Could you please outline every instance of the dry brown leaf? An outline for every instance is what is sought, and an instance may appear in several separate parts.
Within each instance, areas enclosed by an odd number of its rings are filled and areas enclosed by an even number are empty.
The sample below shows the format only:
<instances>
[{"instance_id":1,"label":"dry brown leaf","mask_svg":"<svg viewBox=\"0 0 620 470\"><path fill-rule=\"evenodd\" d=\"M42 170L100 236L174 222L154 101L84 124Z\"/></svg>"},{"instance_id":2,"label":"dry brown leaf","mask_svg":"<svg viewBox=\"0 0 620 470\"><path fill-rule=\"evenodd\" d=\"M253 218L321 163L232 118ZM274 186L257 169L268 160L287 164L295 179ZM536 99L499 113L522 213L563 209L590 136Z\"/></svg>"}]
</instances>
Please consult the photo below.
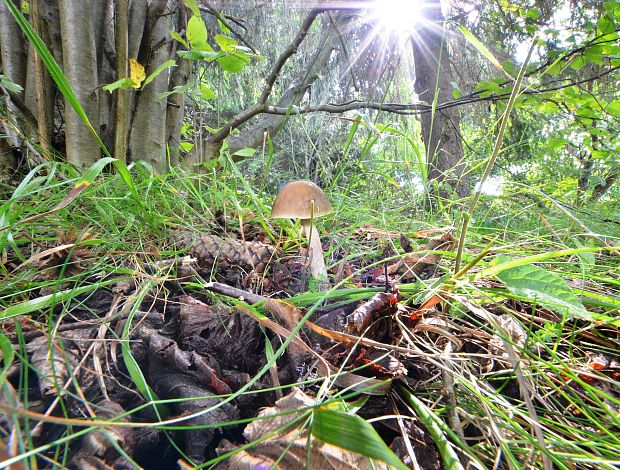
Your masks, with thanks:
<instances>
[{"instance_id":1,"label":"dry brown leaf","mask_svg":"<svg viewBox=\"0 0 620 470\"><path fill-rule=\"evenodd\" d=\"M285 429L282 433L278 433L279 429L290 424L302 416L303 411L278 416L274 415L310 407L316 404L315 400L307 395L296 387L290 394L277 401L276 406L264 409L259 413L259 417L274 416L268 419L259 419L249 424L244 431L244 435L248 441L253 441L263 438L272 433L277 433L274 437L268 439L254 446L236 453L228 461L228 470L252 470L258 468L280 468L284 469L307 468L307 459L309 459L311 468L330 470L355 470L388 469L387 465L381 462L373 461L364 456L317 440L308 436L308 430L297 427ZM227 441L223 442L217 450L220 455L235 449L234 445Z\"/></svg>"}]
</instances>

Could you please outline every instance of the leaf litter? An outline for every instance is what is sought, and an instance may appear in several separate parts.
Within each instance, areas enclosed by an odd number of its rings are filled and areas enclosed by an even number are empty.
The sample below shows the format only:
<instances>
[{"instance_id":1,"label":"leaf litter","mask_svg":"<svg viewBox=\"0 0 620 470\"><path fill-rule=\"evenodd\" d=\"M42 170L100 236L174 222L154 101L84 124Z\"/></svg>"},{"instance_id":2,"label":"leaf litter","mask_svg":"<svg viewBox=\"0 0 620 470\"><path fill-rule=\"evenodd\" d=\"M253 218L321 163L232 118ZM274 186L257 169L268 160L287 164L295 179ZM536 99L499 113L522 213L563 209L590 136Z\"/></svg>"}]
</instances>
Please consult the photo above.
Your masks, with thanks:
<instances>
[{"instance_id":1,"label":"leaf litter","mask_svg":"<svg viewBox=\"0 0 620 470\"><path fill-rule=\"evenodd\" d=\"M564 399L572 393L601 409L586 387L595 386L611 397L606 406L617 410L619 357L613 351L597 352L590 345L598 341L618 346L616 329L604 335L578 323L584 314L568 319L547 306L566 293L565 305L582 314L583 305L561 282L537 269L505 271L498 277L517 298L492 301L479 293L496 287L493 280L479 279L470 284L481 291L468 299L454 292L454 285L439 279L449 265L443 257L453 249L454 237L443 229L414 235L426 238L426 243L414 242L404 235L366 228L355 235L372 246L386 239L399 239L403 254L395 261L380 262L393 252L337 263L332 273L347 288L328 293L311 311L303 301L308 279L302 256L281 251L257 228L250 228L241 240L209 233L178 233L169 238L165 248L178 254L172 259L122 261L134 277L69 299L67 304L2 322L2 332L20 352L19 342L26 340L29 370L18 357L7 373L8 384L18 385L28 376L32 385L24 395L3 401L1 427L5 442L26 429L17 412L26 404L39 419L31 438L37 447L61 437L64 426L45 417L65 418L67 424L98 420L102 423L74 442L70 468L132 468L136 462L147 469L178 462L184 465L216 464L218 468L254 468L264 466L330 468L385 468L392 455L412 468L445 468L449 465L420 418L391 386L396 380L410 390L430 390L426 384L443 385L445 397L460 393L451 377L472 374L486 378L482 393L499 393L514 401L526 386L512 372L515 351L526 366L533 354L550 361L556 353L540 341L558 339L562 328L573 328L584 351L582 365L550 372L551 380L562 393L544 401L543 409L551 414L565 408L576 416L585 411L571 407ZM88 272L88 263L96 254L91 233L59 235L57 246L41 246L23 263L9 257L5 264L15 272L37 268L42 276L70 289L77 281L99 283L111 275ZM365 396L359 415L374 422L372 429L386 448L374 453L339 440L339 445L325 443L312 433L312 421L330 406L344 407ZM491 416L469 416L461 410L447 410L453 434L464 440L485 433L490 441L511 436L511 431L489 433ZM475 467L490 456L479 450L458 457ZM133 364L149 386L142 391L127 365ZM169 420L176 424L169 429L131 425ZM548 292L526 276L533 272L556 290ZM136 295L149 277L160 280L142 297ZM533 289L543 292L541 307L526 295ZM38 463L45 468L54 454L41 450ZM49 293L44 286L29 293L32 299ZM368 289L363 297L350 296L347 289ZM9 458L20 450L12 444L4 452ZM273 357L287 340L284 356ZM411 294L412 282L417 283L417 296ZM458 409L458 403L447 400L445 404ZM458 449L458 437L451 444Z\"/></svg>"}]
</instances>

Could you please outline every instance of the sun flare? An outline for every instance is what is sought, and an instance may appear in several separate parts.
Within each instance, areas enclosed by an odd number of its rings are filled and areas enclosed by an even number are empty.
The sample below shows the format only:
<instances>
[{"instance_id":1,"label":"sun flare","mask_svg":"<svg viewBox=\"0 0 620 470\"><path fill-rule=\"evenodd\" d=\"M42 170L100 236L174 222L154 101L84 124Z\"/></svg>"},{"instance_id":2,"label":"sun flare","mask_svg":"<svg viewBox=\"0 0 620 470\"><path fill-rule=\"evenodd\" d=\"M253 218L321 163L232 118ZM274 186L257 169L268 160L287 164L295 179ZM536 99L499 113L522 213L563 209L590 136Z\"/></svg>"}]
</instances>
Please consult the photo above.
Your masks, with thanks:
<instances>
[{"instance_id":1,"label":"sun flare","mask_svg":"<svg viewBox=\"0 0 620 470\"><path fill-rule=\"evenodd\" d=\"M411 33L421 18L423 0L376 0L373 5L373 11L372 15L381 30L388 32L401 33Z\"/></svg>"}]
</instances>

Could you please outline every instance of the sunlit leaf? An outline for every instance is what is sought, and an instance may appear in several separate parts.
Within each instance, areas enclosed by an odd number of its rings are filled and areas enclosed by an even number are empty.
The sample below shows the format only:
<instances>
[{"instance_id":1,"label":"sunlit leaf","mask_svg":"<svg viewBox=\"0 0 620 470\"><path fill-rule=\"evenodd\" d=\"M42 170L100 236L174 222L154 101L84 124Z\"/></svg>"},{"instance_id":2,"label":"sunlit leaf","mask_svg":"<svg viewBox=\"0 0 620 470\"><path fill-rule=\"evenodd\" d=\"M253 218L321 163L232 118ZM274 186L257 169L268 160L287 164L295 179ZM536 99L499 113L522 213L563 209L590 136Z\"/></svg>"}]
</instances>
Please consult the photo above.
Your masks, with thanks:
<instances>
[{"instance_id":1,"label":"sunlit leaf","mask_svg":"<svg viewBox=\"0 0 620 470\"><path fill-rule=\"evenodd\" d=\"M181 37L178 33L172 30L170 30L169 33L172 38L181 44L186 48L190 48L186 40Z\"/></svg>"},{"instance_id":2,"label":"sunlit leaf","mask_svg":"<svg viewBox=\"0 0 620 470\"><path fill-rule=\"evenodd\" d=\"M237 151L232 155L235 155L245 157L250 157L254 155L255 151L255 149L251 148L244 148Z\"/></svg>"},{"instance_id":3,"label":"sunlit leaf","mask_svg":"<svg viewBox=\"0 0 620 470\"><path fill-rule=\"evenodd\" d=\"M194 16L189 19L187 27L186 36L192 49L203 50L211 53L214 50L207 44L207 31L205 23L200 16Z\"/></svg>"},{"instance_id":4,"label":"sunlit leaf","mask_svg":"<svg viewBox=\"0 0 620 470\"><path fill-rule=\"evenodd\" d=\"M200 17L200 12L197 0L183 0L184 5L192 11L193 15Z\"/></svg>"},{"instance_id":5,"label":"sunlit leaf","mask_svg":"<svg viewBox=\"0 0 620 470\"><path fill-rule=\"evenodd\" d=\"M180 149L185 152L189 152L194 148L195 144L191 142L181 142L179 145Z\"/></svg>"},{"instance_id":6,"label":"sunlit leaf","mask_svg":"<svg viewBox=\"0 0 620 470\"><path fill-rule=\"evenodd\" d=\"M215 40L218 45L223 51L230 52L234 52L235 48L238 44L238 42L232 38L226 36L221 34L215 35Z\"/></svg>"},{"instance_id":7,"label":"sunlit leaf","mask_svg":"<svg viewBox=\"0 0 620 470\"><path fill-rule=\"evenodd\" d=\"M129 59L130 64L130 79L132 80L134 88L140 88L140 87L146 76L144 66L135 59Z\"/></svg>"},{"instance_id":8,"label":"sunlit leaf","mask_svg":"<svg viewBox=\"0 0 620 470\"><path fill-rule=\"evenodd\" d=\"M614 100L608 104L606 108L606 112L616 117L620 117L620 100Z\"/></svg>"},{"instance_id":9,"label":"sunlit leaf","mask_svg":"<svg viewBox=\"0 0 620 470\"><path fill-rule=\"evenodd\" d=\"M217 59L217 61L224 71L230 73L236 73L242 70L250 61L250 59L242 55L236 54L229 54L231 55L226 55Z\"/></svg>"},{"instance_id":10,"label":"sunlit leaf","mask_svg":"<svg viewBox=\"0 0 620 470\"><path fill-rule=\"evenodd\" d=\"M507 76L507 77L512 78L503 68L500 63L484 44L477 39L468 29L461 25L457 25L459 29L468 41L484 56L499 70Z\"/></svg>"},{"instance_id":11,"label":"sunlit leaf","mask_svg":"<svg viewBox=\"0 0 620 470\"><path fill-rule=\"evenodd\" d=\"M201 84L196 91L196 93L198 97L204 100L208 100L215 99L217 98L217 94L211 89L204 84Z\"/></svg>"}]
</instances>

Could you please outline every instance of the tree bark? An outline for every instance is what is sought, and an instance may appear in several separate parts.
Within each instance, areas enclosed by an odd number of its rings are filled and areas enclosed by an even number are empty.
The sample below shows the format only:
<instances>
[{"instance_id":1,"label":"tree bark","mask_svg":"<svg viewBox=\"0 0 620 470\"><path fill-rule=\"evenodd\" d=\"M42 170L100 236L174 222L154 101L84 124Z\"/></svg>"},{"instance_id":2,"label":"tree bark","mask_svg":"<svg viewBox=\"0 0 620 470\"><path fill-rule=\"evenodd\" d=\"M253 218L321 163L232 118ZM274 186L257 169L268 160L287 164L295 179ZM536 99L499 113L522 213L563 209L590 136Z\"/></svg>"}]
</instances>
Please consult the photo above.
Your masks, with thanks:
<instances>
[{"instance_id":1,"label":"tree bark","mask_svg":"<svg viewBox=\"0 0 620 470\"><path fill-rule=\"evenodd\" d=\"M92 14L96 0L59 0L59 4L64 72L73 90L81 104L94 130L99 131L98 80L95 43L95 31L92 25ZM81 168L90 166L100 158L100 148L88 128L74 111L69 102L65 99L65 135L67 160Z\"/></svg>"},{"instance_id":2,"label":"tree bark","mask_svg":"<svg viewBox=\"0 0 620 470\"><path fill-rule=\"evenodd\" d=\"M128 20L129 0L117 0L115 7L115 33L116 55L116 79L118 80L128 76ZM128 91L124 89L119 89L116 93L116 98L114 134L114 154L112 155L126 163L128 124L129 117L128 102Z\"/></svg>"},{"instance_id":3,"label":"tree bark","mask_svg":"<svg viewBox=\"0 0 620 470\"><path fill-rule=\"evenodd\" d=\"M461 198L471 195L471 179L467 173L463 158L463 150L460 135L460 117L457 109L446 109L421 115L422 137L426 150L429 182L436 182L440 184L439 197L447 197L450 193L441 187L443 183L448 184ZM439 2L432 2L423 7L424 21L420 22L419 28L411 39L415 70L415 90L422 102L433 103L437 92L437 104L452 101L451 90L452 75L447 44L447 33L443 26L444 19Z\"/></svg>"},{"instance_id":4,"label":"tree bark","mask_svg":"<svg viewBox=\"0 0 620 470\"><path fill-rule=\"evenodd\" d=\"M34 61L34 77L36 117L38 129L39 143L43 153L48 155L51 150L51 143L53 127L54 111L53 104L54 88L52 80L39 55L35 52ZM46 7L43 0L31 0L31 21L35 30L48 47L50 43L49 32L42 17L46 12Z\"/></svg>"},{"instance_id":5,"label":"tree bark","mask_svg":"<svg viewBox=\"0 0 620 470\"><path fill-rule=\"evenodd\" d=\"M168 137L168 147L170 150L171 163L176 164L180 163L179 145L181 140L181 133L185 108L185 93L175 93L168 96L167 102L166 123L166 134ZM179 50L180 44L175 41L173 44L172 56L177 58L177 66L172 70L170 78L169 91L171 91L176 87L181 87L187 84L192 70L192 64L189 60L180 58L175 54ZM188 21L186 8L179 8L177 16L176 31L182 31L186 26Z\"/></svg>"},{"instance_id":6,"label":"tree bark","mask_svg":"<svg viewBox=\"0 0 620 470\"><path fill-rule=\"evenodd\" d=\"M3 67L3 73L8 79L24 88L26 87L27 57L27 44L22 34L22 32L8 8L4 0L0 4L0 42L1 60ZM23 92L19 95L23 99ZM19 8L19 2L15 2L17 3Z\"/></svg>"},{"instance_id":7,"label":"tree bark","mask_svg":"<svg viewBox=\"0 0 620 470\"><path fill-rule=\"evenodd\" d=\"M166 156L166 144L168 140L166 134L166 101L156 99L159 94L168 90L169 72L164 70L148 86L140 91L138 97L130 131L129 146L132 160L143 160L149 163L157 172L166 171L168 167ZM147 76L165 61L171 58L171 44L168 31L172 28L169 0L155 0L149 4L147 22L150 27L149 34L144 34L142 42L148 47L142 50L139 57L146 69Z\"/></svg>"}]
</instances>

